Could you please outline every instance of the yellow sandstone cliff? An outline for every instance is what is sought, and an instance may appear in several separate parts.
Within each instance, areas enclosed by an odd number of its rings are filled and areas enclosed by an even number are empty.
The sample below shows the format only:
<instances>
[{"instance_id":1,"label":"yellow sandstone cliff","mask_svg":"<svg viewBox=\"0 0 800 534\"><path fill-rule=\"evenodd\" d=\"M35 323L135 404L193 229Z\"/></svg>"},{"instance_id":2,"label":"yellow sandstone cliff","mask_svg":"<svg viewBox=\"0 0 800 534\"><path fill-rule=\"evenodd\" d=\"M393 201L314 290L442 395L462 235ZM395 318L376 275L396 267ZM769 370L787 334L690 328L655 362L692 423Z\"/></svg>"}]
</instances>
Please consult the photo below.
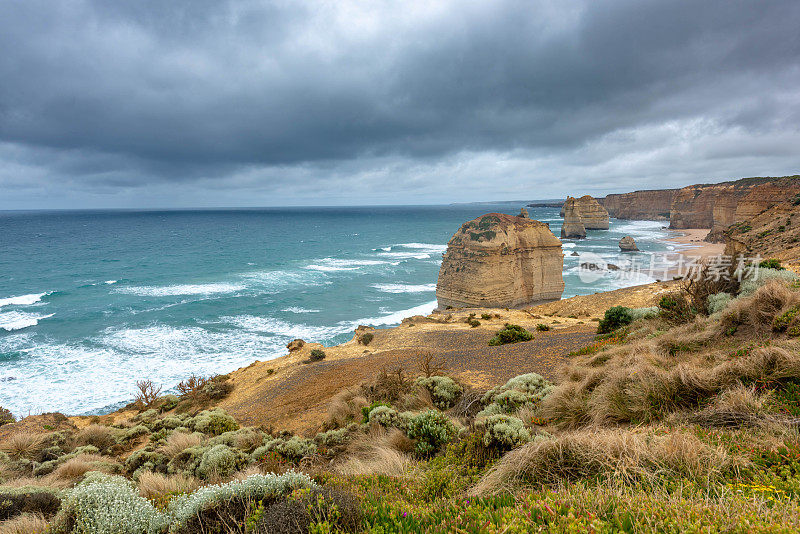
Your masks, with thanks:
<instances>
[{"instance_id":1,"label":"yellow sandstone cliff","mask_svg":"<svg viewBox=\"0 0 800 534\"><path fill-rule=\"evenodd\" d=\"M562 278L563 258L560 242L546 224L535 220L496 213L490 213L465 223L451 238L440 269L436 293L439 307L482 307L512 308L560 298L564 289L564 283Z\"/></svg>"}]
</instances>

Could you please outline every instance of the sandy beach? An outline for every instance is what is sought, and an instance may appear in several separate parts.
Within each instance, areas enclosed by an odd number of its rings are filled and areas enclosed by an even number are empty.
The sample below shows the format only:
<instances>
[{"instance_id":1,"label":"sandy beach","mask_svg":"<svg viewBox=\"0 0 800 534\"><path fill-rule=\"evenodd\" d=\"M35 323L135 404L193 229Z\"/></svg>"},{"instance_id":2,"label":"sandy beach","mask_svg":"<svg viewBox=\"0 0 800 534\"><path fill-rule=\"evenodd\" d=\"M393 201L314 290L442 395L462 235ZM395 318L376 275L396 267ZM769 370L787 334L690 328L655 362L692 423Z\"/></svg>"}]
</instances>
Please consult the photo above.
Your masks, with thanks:
<instances>
[{"instance_id":1,"label":"sandy beach","mask_svg":"<svg viewBox=\"0 0 800 534\"><path fill-rule=\"evenodd\" d=\"M709 229L683 229L670 231L671 236L664 240L676 245L676 253L683 256L682 261L672 269L668 273L667 279L685 274L683 266L694 263L698 263L708 258L720 255L723 253L725 247L724 243L710 243L703 240L710 231Z\"/></svg>"}]
</instances>

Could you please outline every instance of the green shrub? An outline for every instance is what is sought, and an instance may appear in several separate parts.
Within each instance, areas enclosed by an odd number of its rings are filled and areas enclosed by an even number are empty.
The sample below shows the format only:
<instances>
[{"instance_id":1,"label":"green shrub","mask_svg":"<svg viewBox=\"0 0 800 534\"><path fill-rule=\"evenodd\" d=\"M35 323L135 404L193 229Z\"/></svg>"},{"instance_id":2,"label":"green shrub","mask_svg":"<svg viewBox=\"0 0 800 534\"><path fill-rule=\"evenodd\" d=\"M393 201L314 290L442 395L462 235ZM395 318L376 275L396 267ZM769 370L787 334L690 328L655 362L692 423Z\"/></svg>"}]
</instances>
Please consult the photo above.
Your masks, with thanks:
<instances>
[{"instance_id":1,"label":"green shrub","mask_svg":"<svg viewBox=\"0 0 800 534\"><path fill-rule=\"evenodd\" d=\"M475 328L480 326L481 325L480 321L477 320L473 318L471 318L466 322L471 326L469 327Z\"/></svg>"},{"instance_id":2,"label":"green shrub","mask_svg":"<svg viewBox=\"0 0 800 534\"><path fill-rule=\"evenodd\" d=\"M396 426L398 422L398 412L393 408L382 405L378 405L369 412L368 419L370 423L374 422L383 426L389 427L392 426Z\"/></svg>"},{"instance_id":3,"label":"green shrub","mask_svg":"<svg viewBox=\"0 0 800 534\"><path fill-rule=\"evenodd\" d=\"M759 267L765 269L784 270L784 266L783 268L779 259L767 259L759 262Z\"/></svg>"},{"instance_id":4,"label":"green shrub","mask_svg":"<svg viewBox=\"0 0 800 534\"><path fill-rule=\"evenodd\" d=\"M533 334L521 326L506 323L505 327L496 333L494 337L490 339L489 344L491 346L495 346L512 343L528 341L533 339Z\"/></svg>"},{"instance_id":5,"label":"green shrub","mask_svg":"<svg viewBox=\"0 0 800 534\"><path fill-rule=\"evenodd\" d=\"M693 320L697 314L696 310L692 308L685 294L678 292L673 292L662 297L658 304L659 312L660 316L669 322L675 324L681 324L689 322Z\"/></svg>"},{"instance_id":6,"label":"green shrub","mask_svg":"<svg viewBox=\"0 0 800 534\"><path fill-rule=\"evenodd\" d=\"M286 499L282 499L264 508L260 513L251 515L253 528L246 530L249 534L272 534L339 533L362 532L362 513L359 499L353 495L340 489L323 487L295 491Z\"/></svg>"},{"instance_id":7,"label":"green shrub","mask_svg":"<svg viewBox=\"0 0 800 534\"><path fill-rule=\"evenodd\" d=\"M202 478L207 479L219 477L223 478L231 475L246 463L246 459L240 451L236 451L223 444L219 444L212 447L203 454L199 465L197 469L197 474Z\"/></svg>"},{"instance_id":8,"label":"green shrub","mask_svg":"<svg viewBox=\"0 0 800 534\"><path fill-rule=\"evenodd\" d=\"M485 320L489 320L492 318L490 314L486 313L482 313L484 314L481 314L481 319Z\"/></svg>"},{"instance_id":9,"label":"green shrub","mask_svg":"<svg viewBox=\"0 0 800 534\"><path fill-rule=\"evenodd\" d=\"M350 435L347 428L341 428L339 429L331 430L317 434L313 440L318 444L327 447L333 447L343 445L349 440Z\"/></svg>"},{"instance_id":10,"label":"green shrub","mask_svg":"<svg viewBox=\"0 0 800 534\"><path fill-rule=\"evenodd\" d=\"M24 513L40 513L46 516L50 516L57 512L60 507L61 501L49 488L43 488L27 486L19 488L4 488L0 489L0 522L7 520Z\"/></svg>"},{"instance_id":11,"label":"green shrub","mask_svg":"<svg viewBox=\"0 0 800 534\"><path fill-rule=\"evenodd\" d=\"M446 376L431 376L429 377L421 377L416 379L415 384L428 390L435 406L443 410L450 408L456 403L463 393L463 388L451 378Z\"/></svg>"},{"instance_id":12,"label":"green shrub","mask_svg":"<svg viewBox=\"0 0 800 534\"><path fill-rule=\"evenodd\" d=\"M541 323L536 325L536 330L539 331L548 331L550 330L550 326L545 324L541 324Z\"/></svg>"},{"instance_id":13,"label":"green shrub","mask_svg":"<svg viewBox=\"0 0 800 534\"><path fill-rule=\"evenodd\" d=\"M520 375L509 380L503 385L492 388L482 397L482 402L485 408L477 414L478 418L496 414L510 414L525 406L534 407L550 393L554 388L553 384L545 379L541 375L534 373Z\"/></svg>"},{"instance_id":14,"label":"green shrub","mask_svg":"<svg viewBox=\"0 0 800 534\"><path fill-rule=\"evenodd\" d=\"M126 473L131 474L136 478L136 471L157 471L166 470L166 466L168 462L168 458L164 455L153 450L141 449L133 452L125 461L124 468Z\"/></svg>"},{"instance_id":15,"label":"green shrub","mask_svg":"<svg viewBox=\"0 0 800 534\"><path fill-rule=\"evenodd\" d=\"M369 423L370 417L370 412L377 407L382 406L391 408L391 404L385 401L378 400L373 402L368 406L361 407L362 419L362 423Z\"/></svg>"},{"instance_id":16,"label":"green shrub","mask_svg":"<svg viewBox=\"0 0 800 534\"><path fill-rule=\"evenodd\" d=\"M374 334L369 332L364 334L359 338L359 342L364 345L369 345L374 338Z\"/></svg>"},{"instance_id":17,"label":"green shrub","mask_svg":"<svg viewBox=\"0 0 800 534\"><path fill-rule=\"evenodd\" d=\"M783 332L787 330L789 326L793 323L800 312L800 306L794 306L782 314L778 315L774 320L772 325L773 331L779 332Z\"/></svg>"},{"instance_id":18,"label":"green shrub","mask_svg":"<svg viewBox=\"0 0 800 534\"><path fill-rule=\"evenodd\" d=\"M0 405L0 426L6 424L13 423L16 421L14 416L9 410L4 408Z\"/></svg>"},{"instance_id":19,"label":"green shrub","mask_svg":"<svg viewBox=\"0 0 800 534\"><path fill-rule=\"evenodd\" d=\"M229 415L224 410L218 409L212 410L204 410L187 423L191 429L211 435L220 435L226 432L238 430L239 426L235 419Z\"/></svg>"},{"instance_id":20,"label":"green shrub","mask_svg":"<svg viewBox=\"0 0 800 534\"><path fill-rule=\"evenodd\" d=\"M409 438L416 440L415 452L420 456L429 456L433 454L438 450L440 446L449 441L452 437L456 435L456 429L449 419L443 414L436 410L428 410L408 418L406 432Z\"/></svg>"},{"instance_id":21,"label":"green shrub","mask_svg":"<svg viewBox=\"0 0 800 534\"><path fill-rule=\"evenodd\" d=\"M303 458L316 454L317 450L316 444L311 440L296 436L292 436L287 439L282 437L274 438L269 440L262 446L258 448L252 453L251 458L256 461L263 461L266 456L270 453L275 453L288 460L293 461L297 461Z\"/></svg>"},{"instance_id":22,"label":"green shrub","mask_svg":"<svg viewBox=\"0 0 800 534\"><path fill-rule=\"evenodd\" d=\"M314 362L323 360L326 356L326 353L321 349L313 349L310 354L309 361Z\"/></svg>"},{"instance_id":23,"label":"green shrub","mask_svg":"<svg viewBox=\"0 0 800 534\"><path fill-rule=\"evenodd\" d=\"M615 306L605 311L603 319L599 322L597 332L599 334L603 334L611 332L629 324L633 322L634 318L629 308L621 306Z\"/></svg>"},{"instance_id":24,"label":"green shrub","mask_svg":"<svg viewBox=\"0 0 800 534\"><path fill-rule=\"evenodd\" d=\"M530 434L524 426L523 421L516 417L500 414L490 415L481 421L481 425L484 429L483 442L487 447L495 447L505 450L510 449L528 442L531 438Z\"/></svg>"},{"instance_id":25,"label":"green shrub","mask_svg":"<svg viewBox=\"0 0 800 534\"><path fill-rule=\"evenodd\" d=\"M800 205L800 193L797 193L792 199L792 203L795 207L796 206Z\"/></svg>"}]
</instances>

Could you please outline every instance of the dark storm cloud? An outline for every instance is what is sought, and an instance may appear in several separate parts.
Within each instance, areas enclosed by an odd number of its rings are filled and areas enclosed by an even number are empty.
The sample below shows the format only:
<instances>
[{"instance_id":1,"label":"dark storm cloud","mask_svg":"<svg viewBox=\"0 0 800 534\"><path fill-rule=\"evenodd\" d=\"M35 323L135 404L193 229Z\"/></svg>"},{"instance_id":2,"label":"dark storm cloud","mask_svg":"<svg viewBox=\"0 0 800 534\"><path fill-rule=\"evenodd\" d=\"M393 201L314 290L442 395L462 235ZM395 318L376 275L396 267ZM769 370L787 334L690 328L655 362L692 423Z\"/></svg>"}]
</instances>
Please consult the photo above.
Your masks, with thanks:
<instances>
[{"instance_id":1,"label":"dark storm cloud","mask_svg":"<svg viewBox=\"0 0 800 534\"><path fill-rule=\"evenodd\" d=\"M793 1L557 1L433 2L69 1L19 0L0 3L0 188L19 201L58 191L113 195L148 186L167 204L182 198L204 203L203 193L223 189L270 192L276 199L295 198L297 185L312 202L331 198L323 191L393 191L391 198L447 200L457 183L466 199L493 193L521 198L561 194L574 187L595 190L672 185L663 183L781 172L800 165L800 156L789 147L797 140L800 103L800 3ZM485 188L486 179L507 184L507 188Z\"/></svg>"}]
</instances>

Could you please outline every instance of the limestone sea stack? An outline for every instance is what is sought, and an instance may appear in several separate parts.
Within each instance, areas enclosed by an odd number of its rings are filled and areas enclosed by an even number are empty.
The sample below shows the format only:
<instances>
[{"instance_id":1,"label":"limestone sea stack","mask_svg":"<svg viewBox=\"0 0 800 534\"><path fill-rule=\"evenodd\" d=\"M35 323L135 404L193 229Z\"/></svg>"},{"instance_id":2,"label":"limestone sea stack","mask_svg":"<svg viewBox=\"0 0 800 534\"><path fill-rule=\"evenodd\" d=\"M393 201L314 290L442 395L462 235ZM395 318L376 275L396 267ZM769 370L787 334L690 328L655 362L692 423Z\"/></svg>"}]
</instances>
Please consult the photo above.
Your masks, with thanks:
<instances>
[{"instance_id":1,"label":"limestone sea stack","mask_svg":"<svg viewBox=\"0 0 800 534\"><path fill-rule=\"evenodd\" d=\"M619 244L620 250L626 252L632 252L639 251L638 247L634 239L630 236L625 236L619 240Z\"/></svg>"},{"instance_id":2,"label":"limestone sea stack","mask_svg":"<svg viewBox=\"0 0 800 534\"><path fill-rule=\"evenodd\" d=\"M564 205L564 218L561 230L561 238L577 239L586 238L586 230L576 204L576 199L572 197L568 197Z\"/></svg>"},{"instance_id":3,"label":"limestone sea stack","mask_svg":"<svg viewBox=\"0 0 800 534\"><path fill-rule=\"evenodd\" d=\"M587 194L575 200L576 207L584 225L585 229L609 229L609 215L606 209L595 199Z\"/></svg>"},{"instance_id":4,"label":"limestone sea stack","mask_svg":"<svg viewBox=\"0 0 800 534\"><path fill-rule=\"evenodd\" d=\"M490 213L463 224L450 240L441 265L436 292L439 308L454 307L495 307L506 308L519 307L560 298L565 287L562 276L563 256L560 242L545 223L532 219L496 213Z\"/></svg>"}]
</instances>

